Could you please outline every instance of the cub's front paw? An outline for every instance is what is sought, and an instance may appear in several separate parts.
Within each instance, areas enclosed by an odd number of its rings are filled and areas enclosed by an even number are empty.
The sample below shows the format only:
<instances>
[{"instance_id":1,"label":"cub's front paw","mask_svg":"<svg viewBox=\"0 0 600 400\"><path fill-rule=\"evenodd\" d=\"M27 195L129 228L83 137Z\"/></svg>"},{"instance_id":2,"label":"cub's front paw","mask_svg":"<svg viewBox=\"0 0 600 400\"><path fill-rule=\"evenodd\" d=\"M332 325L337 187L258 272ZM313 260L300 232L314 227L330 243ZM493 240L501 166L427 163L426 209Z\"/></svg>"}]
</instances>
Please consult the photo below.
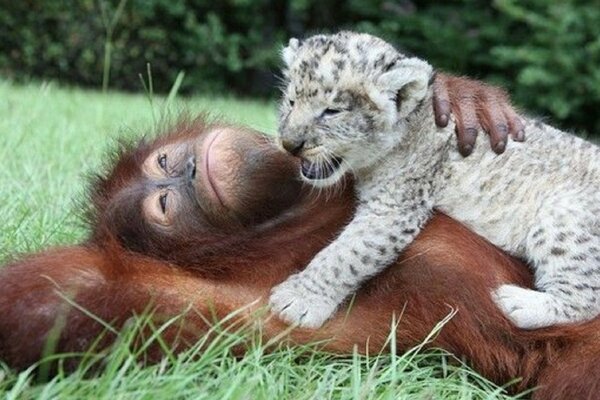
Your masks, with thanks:
<instances>
[{"instance_id":1,"label":"cub's front paw","mask_svg":"<svg viewBox=\"0 0 600 400\"><path fill-rule=\"evenodd\" d=\"M277 313L281 319L290 324L297 324L301 327L312 328L319 328L335 311L337 305L333 300L325 295L320 295L308 290L305 286L300 283L300 279L295 279L291 277L271 290L270 305L273 311Z\"/></svg>"},{"instance_id":2,"label":"cub's front paw","mask_svg":"<svg viewBox=\"0 0 600 400\"><path fill-rule=\"evenodd\" d=\"M557 322L554 317L553 309L550 306L552 298L546 293L536 291L512 285L506 284L501 286L492 292L492 298L497 305L510 320L518 327L522 329L536 329L552 325Z\"/></svg>"}]
</instances>

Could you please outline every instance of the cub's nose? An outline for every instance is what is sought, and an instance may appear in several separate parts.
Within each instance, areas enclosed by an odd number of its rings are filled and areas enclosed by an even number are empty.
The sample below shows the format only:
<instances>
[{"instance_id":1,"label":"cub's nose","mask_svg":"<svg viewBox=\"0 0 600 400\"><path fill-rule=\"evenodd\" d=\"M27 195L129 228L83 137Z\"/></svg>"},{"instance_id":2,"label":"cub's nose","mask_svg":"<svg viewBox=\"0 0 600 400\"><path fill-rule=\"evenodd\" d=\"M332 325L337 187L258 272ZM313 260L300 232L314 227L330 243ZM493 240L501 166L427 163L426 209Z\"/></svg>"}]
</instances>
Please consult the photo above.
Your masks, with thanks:
<instances>
[{"instance_id":1,"label":"cub's nose","mask_svg":"<svg viewBox=\"0 0 600 400\"><path fill-rule=\"evenodd\" d=\"M294 156L298 156L298 155L303 148L305 144L305 141L301 139L282 139L282 145L288 152Z\"/></svg>"}]
</instances>

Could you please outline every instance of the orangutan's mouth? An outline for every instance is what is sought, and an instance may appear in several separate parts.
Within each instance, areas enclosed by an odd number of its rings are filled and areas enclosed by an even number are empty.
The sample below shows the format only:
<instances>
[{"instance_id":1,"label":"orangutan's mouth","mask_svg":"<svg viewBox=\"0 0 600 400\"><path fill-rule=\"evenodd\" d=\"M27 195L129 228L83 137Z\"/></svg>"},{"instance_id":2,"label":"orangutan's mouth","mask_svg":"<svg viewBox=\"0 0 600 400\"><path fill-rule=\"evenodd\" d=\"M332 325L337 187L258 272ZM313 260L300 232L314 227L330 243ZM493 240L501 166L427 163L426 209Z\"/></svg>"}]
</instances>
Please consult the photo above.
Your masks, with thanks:
<instances>
[{"instance_id":1,"label":"orangutan's mouth","mask_svg":"<svg viewBox=\"0 0 600 400\"><path fill-rule=\"evenodd\" d=\"M303 176L307 179L312 180L321 180L326 179L330 177L341 167L342 159L334 156L323 161L317 162L312 162L306 159L301 159L301 172Z\"/></svg>"}]
</instances>

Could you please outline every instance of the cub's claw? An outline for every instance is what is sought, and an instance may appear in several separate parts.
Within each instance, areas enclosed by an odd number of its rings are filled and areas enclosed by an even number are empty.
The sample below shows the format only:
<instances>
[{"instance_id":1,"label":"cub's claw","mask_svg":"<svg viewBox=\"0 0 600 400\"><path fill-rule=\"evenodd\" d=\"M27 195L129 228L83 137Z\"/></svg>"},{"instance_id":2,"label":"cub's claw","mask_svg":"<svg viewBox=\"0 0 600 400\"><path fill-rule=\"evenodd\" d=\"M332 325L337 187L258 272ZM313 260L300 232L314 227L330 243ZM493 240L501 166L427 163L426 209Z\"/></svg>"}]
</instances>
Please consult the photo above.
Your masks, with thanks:
<instances>
[{"instance_id":1,"label":"cub's claw","mask_svg":"<svg viewBox=\"0 0 600 400\"><path fill-rule=\"evenodd\" d=\"M334 313L337 306L329 297L317 294L308 290L295 279L292 277L272 289L270 300L270 305L273 311L277 313L282 320L290 324L296 324L301 327L310 328L318 328Z\"/></svg>"},{"instance_id":2,"label":"cub's claw","mask_svg":"<svg viewBox=\"0 0 600 400\"><path fill-rule=\"evenodd\" d=\"M506 284L501 286L492 292L492 297L495 303L512 322L518 327L522 329L536 329L552 325L557 322L551 306L552 298L549 294L511 285Z\"/></svg>"}]
</instances>

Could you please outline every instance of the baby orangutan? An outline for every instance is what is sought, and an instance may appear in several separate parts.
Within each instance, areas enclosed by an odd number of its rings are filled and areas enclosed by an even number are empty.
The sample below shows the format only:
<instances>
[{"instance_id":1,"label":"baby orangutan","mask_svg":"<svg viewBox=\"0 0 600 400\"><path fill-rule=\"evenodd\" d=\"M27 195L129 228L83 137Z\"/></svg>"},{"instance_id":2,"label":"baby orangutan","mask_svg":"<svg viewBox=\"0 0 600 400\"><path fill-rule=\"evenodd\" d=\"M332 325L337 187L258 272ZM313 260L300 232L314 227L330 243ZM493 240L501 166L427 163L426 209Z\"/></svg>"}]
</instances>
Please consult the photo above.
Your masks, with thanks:
<instances>
[{"instance_id":1,"label":"baby orangutan","mask_svg":"<svg viewBox=\"0 0 600 400\"><path fill-rule=\"evenodd\" d=\"M165 344L170 355L211 340L212 321L259 326L264 343L304 344L318 342L322 350L343 355L389 352L390 327L395 323L396 352L402 353L418 345L452 309L458 311L428 346L445 349L465 361L479 373L513 393L539 386L533 396L539 399L594 398L600 390L599 318L576 327L555 327L526 333L513 327L492 302L488 292L501 284L532 285L527 266L502 252L449 217L437 213L398 260L360 288L350 310L342 308L319 330L291 328L272 314L265 313L270 289L301 269L342 230L351 218L356 205L352 185L328 198L316 197L298 180L299 160L279 150L269 138L246 127L212 122L199 118L174 124L155 139L123 147L90 187L89 238L82 244L47 250L22 258L0 268L0 360L11 367L25 370L45 356L51 341L55 352L74 355L63 365L72 367L92 344L99 355L119 338L119 330L133 317L151 310L155 327L167 321L177 321L161 332L161 345L149 346L141 357L148 363L162 359ZM444 77L442 89L450 88L446 98L452 105L461 104L463 117L475 112L460 102L463 87L489 99L488 87L458 78ZM481 116L490 111L489 103L476 103ZM142 332L138 341L146 346L148 337ZM244 344L233 349L236 355L243 354ZM492 103L502 111L508 103Z\"/></svg>"}]
</instances>

